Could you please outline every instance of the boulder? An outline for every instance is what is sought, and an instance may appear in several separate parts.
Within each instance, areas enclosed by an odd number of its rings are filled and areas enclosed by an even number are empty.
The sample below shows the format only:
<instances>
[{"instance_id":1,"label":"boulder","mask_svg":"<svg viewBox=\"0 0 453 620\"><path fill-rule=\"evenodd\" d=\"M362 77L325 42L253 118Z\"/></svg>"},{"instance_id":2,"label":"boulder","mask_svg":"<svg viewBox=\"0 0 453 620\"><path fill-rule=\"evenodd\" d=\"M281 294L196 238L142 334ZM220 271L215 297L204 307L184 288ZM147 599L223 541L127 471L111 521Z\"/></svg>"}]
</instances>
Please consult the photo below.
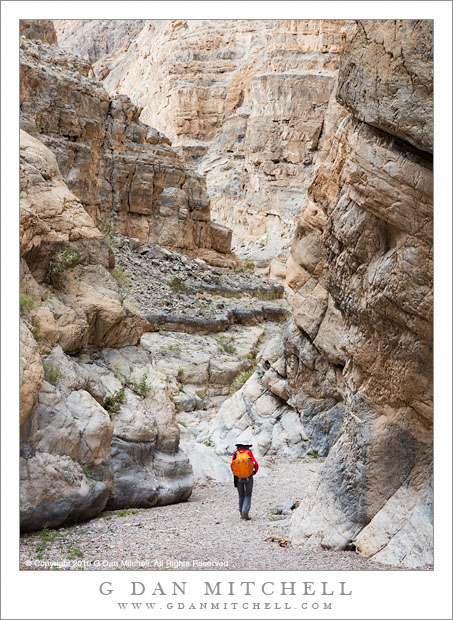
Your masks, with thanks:
<instances>
[{"instance_id":1,"label":"boulder","mask_svg":"<svg viewBox=\"0 0 453 620\"><path fill-rule=\"evenodd\" d=\"M76 464L67 456L59 456L43 453L38 453L20 459L20 518L22 531L31 531L47 527L56 527L76 521L84 520L95 517L105 506L108 496L108 489L102 482L89 480L84 474L80 465Z\"/></svg>"}]
</instances>

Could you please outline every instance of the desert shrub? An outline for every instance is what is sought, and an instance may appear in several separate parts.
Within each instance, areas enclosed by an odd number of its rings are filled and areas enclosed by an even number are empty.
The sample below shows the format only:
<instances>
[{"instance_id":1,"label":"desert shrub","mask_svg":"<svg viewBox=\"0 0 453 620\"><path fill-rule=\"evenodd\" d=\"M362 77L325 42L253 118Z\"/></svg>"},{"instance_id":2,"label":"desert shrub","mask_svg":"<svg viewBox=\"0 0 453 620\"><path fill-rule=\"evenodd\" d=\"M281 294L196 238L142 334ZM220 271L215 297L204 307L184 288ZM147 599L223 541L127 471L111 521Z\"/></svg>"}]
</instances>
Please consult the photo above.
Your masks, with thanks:
<instances>
[{"instance_id":1,"label":"desert shrub","mask_svg":"<svg viewBox=\"0 0 453 620\"><path fill-rule=\"evenodd\" d=\"M112 419L113 415L119 411L122 404L126 401L125 389L126 388L122 387L111 395L106 397L104 400L104 408Z\"/></svg>"},{"instance_id":2,"label":"desert shrub","mask_svg":"<svg viewBox=\"0 0 453 620\"><path fill-rule=\"evenodd\" d=\"M80 256L76 252L65 247L64 247L59 251L55 252L51 260L46 267L46 274L45 281L55 289L59 290L63 289L66 282L66 277L65 273L68 268L76 264L80 260Z\"/></svg>"},{"instance_id":3,"label":"desert shrub","mask_svg":"<svg viewBox=\"0 0 453 620\"><path fill-rule=\"evenodd\" d=\"M220 337L218 338L217 339L217 343L220 349L227 353L232 354L236 353L237 349L236 348L232 342L232 338L229 339L224 337Z\"/></svg>"},{"instance_id":4,"label":"desert shrub","mask_svg":"<svg viewBox=\"0 0 453 620\"><path fill-rule=\"evenodd\" d=\"M133 390L139 394L143 396L147 396L152 390L152 385L147 381L148 377L148 372L145 372L140 380L141 381L132 380L128 380L127 385Z\"/></svg>"},{"instance_id":5,"label":"desert shrub","mask_svg":"<svg viewBox=\"0 0 453 620\"><path fill-rule=\"evenodd\" d=\"M241 374L237 376L233 382L230 387L230 394L233 394L241 388L252 375L254 373L254 369L252 369L248 371Z\"/></svg>"},{"instance_id":6,"label":"desert shrub","mask_svg":"<svg viewBox=\"0 0 453 620\"><path fill-rule=\"evenodd\" d=\"M43 360L44 376L45 380L55 386L62 375L60 368L50 360Z\"/></svg>"},{"instance_id":7,"label":"desert shrub","mask_svg":"<svg viewBox=\"0 0 453 620\"><path fill-rule=\"evenodd\" d=\"M93 473L92 472L88 464L83 464L82 467L84 473L87 478L91 480L94 479Z\"/></svg>"},{"instance_id":8,"label":"desert shrub","mask_svg":"<svg viewBox=\"0 0 453 620\"><path fill-rule=\"evenodd\" d=\"M187 289L185 284L180 278L176 277L168 284L174 293L185 292Z\"/></svg>"},{"instance_id":9,"label":"desert shrub","mask_svg":"<svg viewBox=\"0 0 453 620\"><path fill-rule=\"evenodd\" d=\"M39 327L37 326L36 326L32 328L32 332L34 337L36 341L40 341L43 337L42 332L41 332Z\"/></svg>"},{"instance_id":10,"label":"desert shrub","mask_svg":"<svg viewBox=\"0 0 453 620\"><path fill-rule=\"evenodd\" d=\"M243 262L240 268L240 271L243 273L253 273L255 270L255 264L247 260Z\"/></svg>"},{"instance_id":11,"label":"desert shrub","mask_svg":"<svg viewBox=\"0 0 453 620\"><path fill-rule=\"evenodd\" d=\"M112 277L113 276L120 286L126 286L130 285L130 281L123 268L115 268L111 273Z\"/></svg>"},{"instance_id":12,"label":"desert shrub","mask_svg":"<svg viewBox=\"0 0 453 620\"><path fill-rule=\"evenodd\" d=\"M35 306L35 302L34 298L24 293L20 293L20 312L27 311L33 309Z\"/></svg>"}]
</instances>

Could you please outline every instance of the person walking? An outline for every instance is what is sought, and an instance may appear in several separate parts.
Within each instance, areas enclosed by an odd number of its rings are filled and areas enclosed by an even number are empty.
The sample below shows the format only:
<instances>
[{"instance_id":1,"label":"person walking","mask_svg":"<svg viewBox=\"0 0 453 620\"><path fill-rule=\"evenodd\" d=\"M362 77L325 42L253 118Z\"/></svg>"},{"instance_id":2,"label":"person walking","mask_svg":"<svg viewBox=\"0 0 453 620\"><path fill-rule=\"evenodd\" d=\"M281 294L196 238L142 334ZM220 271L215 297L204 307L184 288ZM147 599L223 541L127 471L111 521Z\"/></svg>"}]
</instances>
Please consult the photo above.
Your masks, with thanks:
<instances>
[{"instance_id":1,"label":"person walking","mask_svg":"<svg viewBox=\"0 0 453 620\"><path fill-rule=\"evenodd\" d=\"M249 513L251 505L251 499L253 487L253 477L258 471L259 466L251 450L251 444L237 443L236 450L232 456L231 469L234 475L234 486L238 489L239 503L239 511L242 519L246 520L250 520Z\"/></svg>"}]
</instances>

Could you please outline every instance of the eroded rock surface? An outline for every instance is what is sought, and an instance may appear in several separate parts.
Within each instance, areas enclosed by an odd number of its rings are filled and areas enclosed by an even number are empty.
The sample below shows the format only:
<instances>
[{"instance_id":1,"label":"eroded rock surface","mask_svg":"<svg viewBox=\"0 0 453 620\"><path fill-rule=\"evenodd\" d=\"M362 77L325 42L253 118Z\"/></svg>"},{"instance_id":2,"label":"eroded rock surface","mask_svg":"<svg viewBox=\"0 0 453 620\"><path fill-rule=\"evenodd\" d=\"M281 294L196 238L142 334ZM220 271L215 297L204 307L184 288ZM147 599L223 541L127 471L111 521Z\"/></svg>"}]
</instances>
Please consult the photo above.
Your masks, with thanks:
<instances>
[{"instance_id":1,"label":"eroded rock surface","mask_svg":"<svg viewBox=\"0 0 453 620\"><path fill-rule=\"evenodd\" d=\"M123 95L111 98L98 82L92 79L91 65L80 57L65 52L60 47L22 37L20 45L20 69L21 125L27 132L37 134L41 141L54 152L65 182L78 198L95 221L100 221L106 229L112 229L145 241L158 241L161 245L193 250L199 248L228 254L230 250L231 230L210 221L210 209L204 179L184 166L164 135L139 121L141 109L132 104L128 97Z\"/></svg>"},{"instance_id":2,"label":"eroded rock surface","mask_svg":"<svg viewBox=\"0 0 453 620\"><path fill-rule=\"evenodd\" d=\"M80 45L113 98L89 77L90 65L56 48L23 38L23 119L55 152L70 186L93 217L112 212L117 230L134 238L114 252L131 285L114 282L114 295L101 290L106 309L87 302L97 281L109 291L112 254L60 186L60 199L78 220L76 239L68 237L64 208L53 231L44 210L38 219L23 211L25 261L21 273L23 290L39 301L23 315L28 341L36 325L40 327L39 349L66 370L53 388L37 374L24 398L23 451L25 480L42 471L44 480L54 459L70 459L75 472L58 488L72 500L57 512L25 484L24 512L37 505L54 520L90 513L101 504L147 506L186 498L192 485L188 462L178 449L179 427L197 479L222 479L228 475L226 459L238 437L248 433L257 455L292 459L317 454L327 458L314 479L297 496L301 505L292 512L290 535L293 545L315 550L355 548L365 556L413 569L432 564L432 22L424 20L338 21L148 21L135 29L123 23L109 34L101 23L61 26L67 48L87 41L90 28L99 33L99 46ZM256 298L250 293L228 314L235 275L217 254L217 270L157 247L154 240L186 251L229 252L231 233L210 223L208 192L217 217L236 227L235 245L267 271L286 288L293 316L281 334L278 325L258 356L259 320L272 317L256 310ZM56 243L76 243L82 259L68 275L67 292L42 299L45 267ZM64 421L81 399L89 410L102 442L93 446L87 420L77 414L77 428L86 441L73 441L55 430L53 444L41 430ZM107 399L124 387L127 399L109 420L101 415ZM142 326L139 312L128 314L128 290L143 312L148 304L146 333L136 347ZM104 325L123 325L122 342L108 340L115 331L91 319L104 313L115 318ZM44 185L39 162L28 160L28 187ZM95 481L91 491L76 460L84 458ZM171 138L145 127L139 120L140 111L125 95L144 108L141 117ZM65 408L50 420L46 398ZM84 102L86 117L71 114L78 98ZM79 351L89 343L101 349L95 358ZM205 325L205 345L200 341L198 311ZM36 452L47 441L58 455ZM152 279L163 283L160 296L153 290ZM208 193L195 171L207 174ZM40 95L32 107L32 87ZM51 101L47 85L56 87Z\"/></svg>"},{"instance_id":3,"label":"eroded rock surface","mask_svg":"<svg viewBox=\"0 0 453 620\"><path fill-rule=\"evenodd\" d=\"M63 523L91 518L106 507L115 508L135 506L149 507L186 500L191 494L193 483L192 469L187 458L179 449L179 428L175 421L175 408L169 397L167 379L154 369L150 355L138 344L149 323L130 297L125 296L109 270L113 270L114 260L111 250L76 196L69 191L60 174L55 155L38 140L21 131L21 411L21 526L23 530L57 527Z\"/></svg>"},{"instance_id":4,"label":"eroded rock surface","mask_svg":"<svg viewBox=\"0 0 453 620\"><path fill-rule=\"evenodd\" d=\"M88 346L121 346L137 344L148 323L131 299L121 299L119 286L109 272L115 265L111 250L76 196L69 191L60 174L55 155L37 139L21 130L21 198L20 221L22 266L21 290L32 298L34 307L27 314L29 323L41 335L38 339L43 350L58 343L68 352L76 352ZM49 267L53 260L55 278L61 269L61 287L49 286Z\"/></svg>"},{"instance_id":5,"label":"eroded rock surface","mask_svg":"<svg viewBox=\"0 0 453 620\"><path fill-rule=\"evenodd\" d=\"M189 257L176 251L171 251L156 244L139 244L137 240L114 235L111 240L117 267L117 275L122 291L129 294L139 306L149 322L149 329L155 331L163 329L200 334L225 331L232 324L258 324L265 320L285 321L289 316L288 305L284 297L284 289L282 285L254 271L253 263L238 264L233 270L227 261L221 262L216 268L202 259Z\"/></svg>"},{"instance_id":6,"label":"eroded rock surface","mask_svg":"<svg viewBox=\"0 0 453 620\"><path fill-rule=\"evenodd\" d=\"M128 20L114 19L104 20L54 20L55 35L58 39L58 45L68 49L73 53L82 57L94 64L101 58L114 52L120 50L124 52L135 35L143 28L145 20L135 19Z\"/></svg>"},{"instance_id":7,"label":"eroded rock surface","mask_svg":"<svg viewBox=\"0 0 453 620\"><path fill-rule=\"evenodd\" d=\"M356 32L347 45L339 76L337 98L355 117L402 139L423 151L432 152L433 144L433 22L429 20L359 20Z\"/></svg>"},{"instance_id":8,"label":"eroded rock surface","mask_svg":"<svg viewBox=\"0 0 453 620\"><path fill-rule=\"evenodd\" d=\"M345 20L169 20L160 22L148 20L140 32L131 35L125 51L118 48L95 62L94 71L110 94L126 94L143 109L141 119L168 135L175 149L195 168L205 174L213 213L218 221L233 227L237 235L255 238L266 234L275 237L287 237L294 227L294 217L303 203L311 177L314 158L321 145L327 106L333 89L343 45L354 29L353 22ZM68 22L65 35L59 30L59 43L73 53L82 44L88 26L96 34L103 24L93 20L91 26Z\"/></svg>"},{"instance_id":9,"label":"eroded rock surface","mask_svg":"<svg viewBox=\"0 0 453 620\"><path fill-rule=\"evenodd\" d=\"M426 147L419 136L408 136L407 123L422 129L430 125L430 108L416 105L417 93L399 101L399 116L393 118L394 126L376 113L371 120L363 113L361 89L350 90L340 80L337 98L354 113L338 127L328 155L315 174L291 254L294 266L289 284L294 290L295 320L315 346L322 330L316 324L324 309L336 313L332 324L341 327L342 343L337 353L318 345L317 366L327 358L337 365L343 357L342 388L345 416L343 426L314 487L307 494L293 518L291 534L293 542L305 547L342 549L352 540L362 553L406 566L423 566L432 562L432 496L430 492L432 421L432 156L414 148L409 142ZM371 40L381 41L384 31L400 51L394 61L403 71L402 58L407 56L422 64L419 73L430 76L431 62L425 47L432 26L431 22L380 24L359 24L359 40L367 32L367 44L360 47L357 42L344 54L340 77L355 65L354 74L372 82L367 97L367 110L387 109L384 93L392 91L399 72L370 70ZM413 105L423 117L423 123L413 113ZM307 255L315 258L311 267L307 262ZM304 289L312 282L311 289L306 296ZM429 92L429 79L424 87ZM408 35L410 25L415 29Z\"/></svg>"}]
</instances>

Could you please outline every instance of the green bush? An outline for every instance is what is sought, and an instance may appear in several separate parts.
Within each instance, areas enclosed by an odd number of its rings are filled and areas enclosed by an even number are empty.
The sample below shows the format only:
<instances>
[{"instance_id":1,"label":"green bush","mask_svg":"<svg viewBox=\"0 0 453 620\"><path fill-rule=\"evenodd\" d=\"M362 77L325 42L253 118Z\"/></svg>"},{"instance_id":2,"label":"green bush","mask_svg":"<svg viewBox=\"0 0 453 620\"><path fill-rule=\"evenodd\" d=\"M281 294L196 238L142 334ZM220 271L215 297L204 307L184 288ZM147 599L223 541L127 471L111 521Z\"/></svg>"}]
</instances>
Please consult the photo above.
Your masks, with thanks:
<instances>
[{"instance_id":1,"label":"green bush","mask_svg":"<svg viewBox=\"0 0 453 620\"><path fill-rule=\"evenodd\" d=\"M72 547L70 544L66 549L66 555L69 560L75 560L83 557L83 552L77 547Z\"/></svg>"},{"instance_id":2,"label":"green bush","mask_svg":"<svg viewBox=\"0 0 453 620\"><path fill-rule=\"evenodd\" d=\"M34 337L36 341L40 341L43 337L39 327L37 326L36 326L32 328L32 332Z\"/></svg>"},{"instance_id":3,"label":"green bush","mask_svg":"<svg viewBox=\"0 0 453 620\"><path fill-rule=\"evenodd\" d=\"M33 309L35 306L35 302L34 298L24 293L20 293L20 312L27 311Z\"/></svg>"},{"instance_id":4,"label":"green bush","mask_svg":"<svg viewBox=\"0 0 453 620\"><path fill-rule=\"evenodd\" d=\"M217 339L217 343L220 349L227 353L232 354L236 353L237 349L236 348L232 342L232 338L229 339L224 337L220 337L218 338Z\"/></svg>"},{"instance_id":5,"label":"green bush","mask_svg":"<svg viewBox=\"0 0 453 620\"><path fill-rule=\"evenodd\" d=\"M44 552L48 550L48 544L54 542L56 538L62 536L59 531L53 530L54 531L49 530L45 525L40 533L40 541L37 545L35 549L38 558L42 558Z\"/></svg>"},{"instance_id":6,"label":"green bush","mask_svg":"<svg viewBox=\"0 0 453 620\"><path fill-rule=\"evenodd\" d=\"M88 464L83 464L82 467L84 474L88 479L93 480L94 478L94 477Z\"/></svg>"},{"instance_id":7,"label":"green bush","mask_svg":"<svg viewBox=\"0 0 453 620\"><path fill-rule=\"evenodd\" d=\"M245 273L253 273L255 270L255 264L247 260L243 262L240 269L240 272Z\"/></svg>"},{"instance_id":8,"label":"green bush","mask_svg":"<svg viewBox=\"0 0 453 620\"><path fill-rule=\"evenodd\" d=\"M120 286L128 286L130 285L130 281L123 268L115 268L111 273L112 277L113 276Z\"/></svg>"},{"instance_id":9,"label":"green bush","mask_svg":"<svg viewBox=\"0 0 453 620\"><path fill-rule=\"evenodd\" d=\"M126 388L122 387L111 395L106 397L104 400L104 408L112 419L113 415L119 411L122 404L126 401L125 389Z\"/></svg>"},{"instance_id":10,"label":"green bush","mask_svg":"<svg viewBox=\"0 0 453 620\"><path fill-rule=\"evenodd\" d=\"M252 368L252 369L237 376L233 382L230 387L230 394L233 394L241 388L252 375L254 372L254 368Z\"/></svg>"},{"instance_id":11,"label":"green bush","mask_svg":"<svg viewBox=\"0 0 453 620\"><path fill-rule=\"evenodd\" d=\"M76 252L65 247L64 246L61 250L56 252L51 260L46 267L46 276L45 281L55 289L60 290L64 288L66 281L65 271L70 267L76 264L80 260L80 256Z\"/></svg>"},{"instance_id":12,"label":"green bush","mask_svg":"<svg viewBox=\"0 0 453 620\"><path fill-rule=\"evenodd\" d=\"M150 393L152 389L152 385L147 382L148 376L148 372L145 372L142 377L140 381L138 382L134 380L129 380L127 383L130 388L141 395L146 397Z\"/></svg>"},{"instance_id":13,"label":"green bush","mask_svg":"<svg viewBox=\"0 0 453 620\"><path fill-rule=\"evenodd\" d=\"M174 293L185 292L187 289L185 284L180 278L176 277L168 284Z\"/></svg>"},{"instance_id":14,"label":"green bush","mask_svg":"<svg viewBox=\"0 0 453 620\"><path fill-rule=\"evenodd\" d=\"M48 360L43 360L44 376L45 380L55 386L58 382L62 375L61 370L52 361Z\"/></svg>"}]
</instances>

